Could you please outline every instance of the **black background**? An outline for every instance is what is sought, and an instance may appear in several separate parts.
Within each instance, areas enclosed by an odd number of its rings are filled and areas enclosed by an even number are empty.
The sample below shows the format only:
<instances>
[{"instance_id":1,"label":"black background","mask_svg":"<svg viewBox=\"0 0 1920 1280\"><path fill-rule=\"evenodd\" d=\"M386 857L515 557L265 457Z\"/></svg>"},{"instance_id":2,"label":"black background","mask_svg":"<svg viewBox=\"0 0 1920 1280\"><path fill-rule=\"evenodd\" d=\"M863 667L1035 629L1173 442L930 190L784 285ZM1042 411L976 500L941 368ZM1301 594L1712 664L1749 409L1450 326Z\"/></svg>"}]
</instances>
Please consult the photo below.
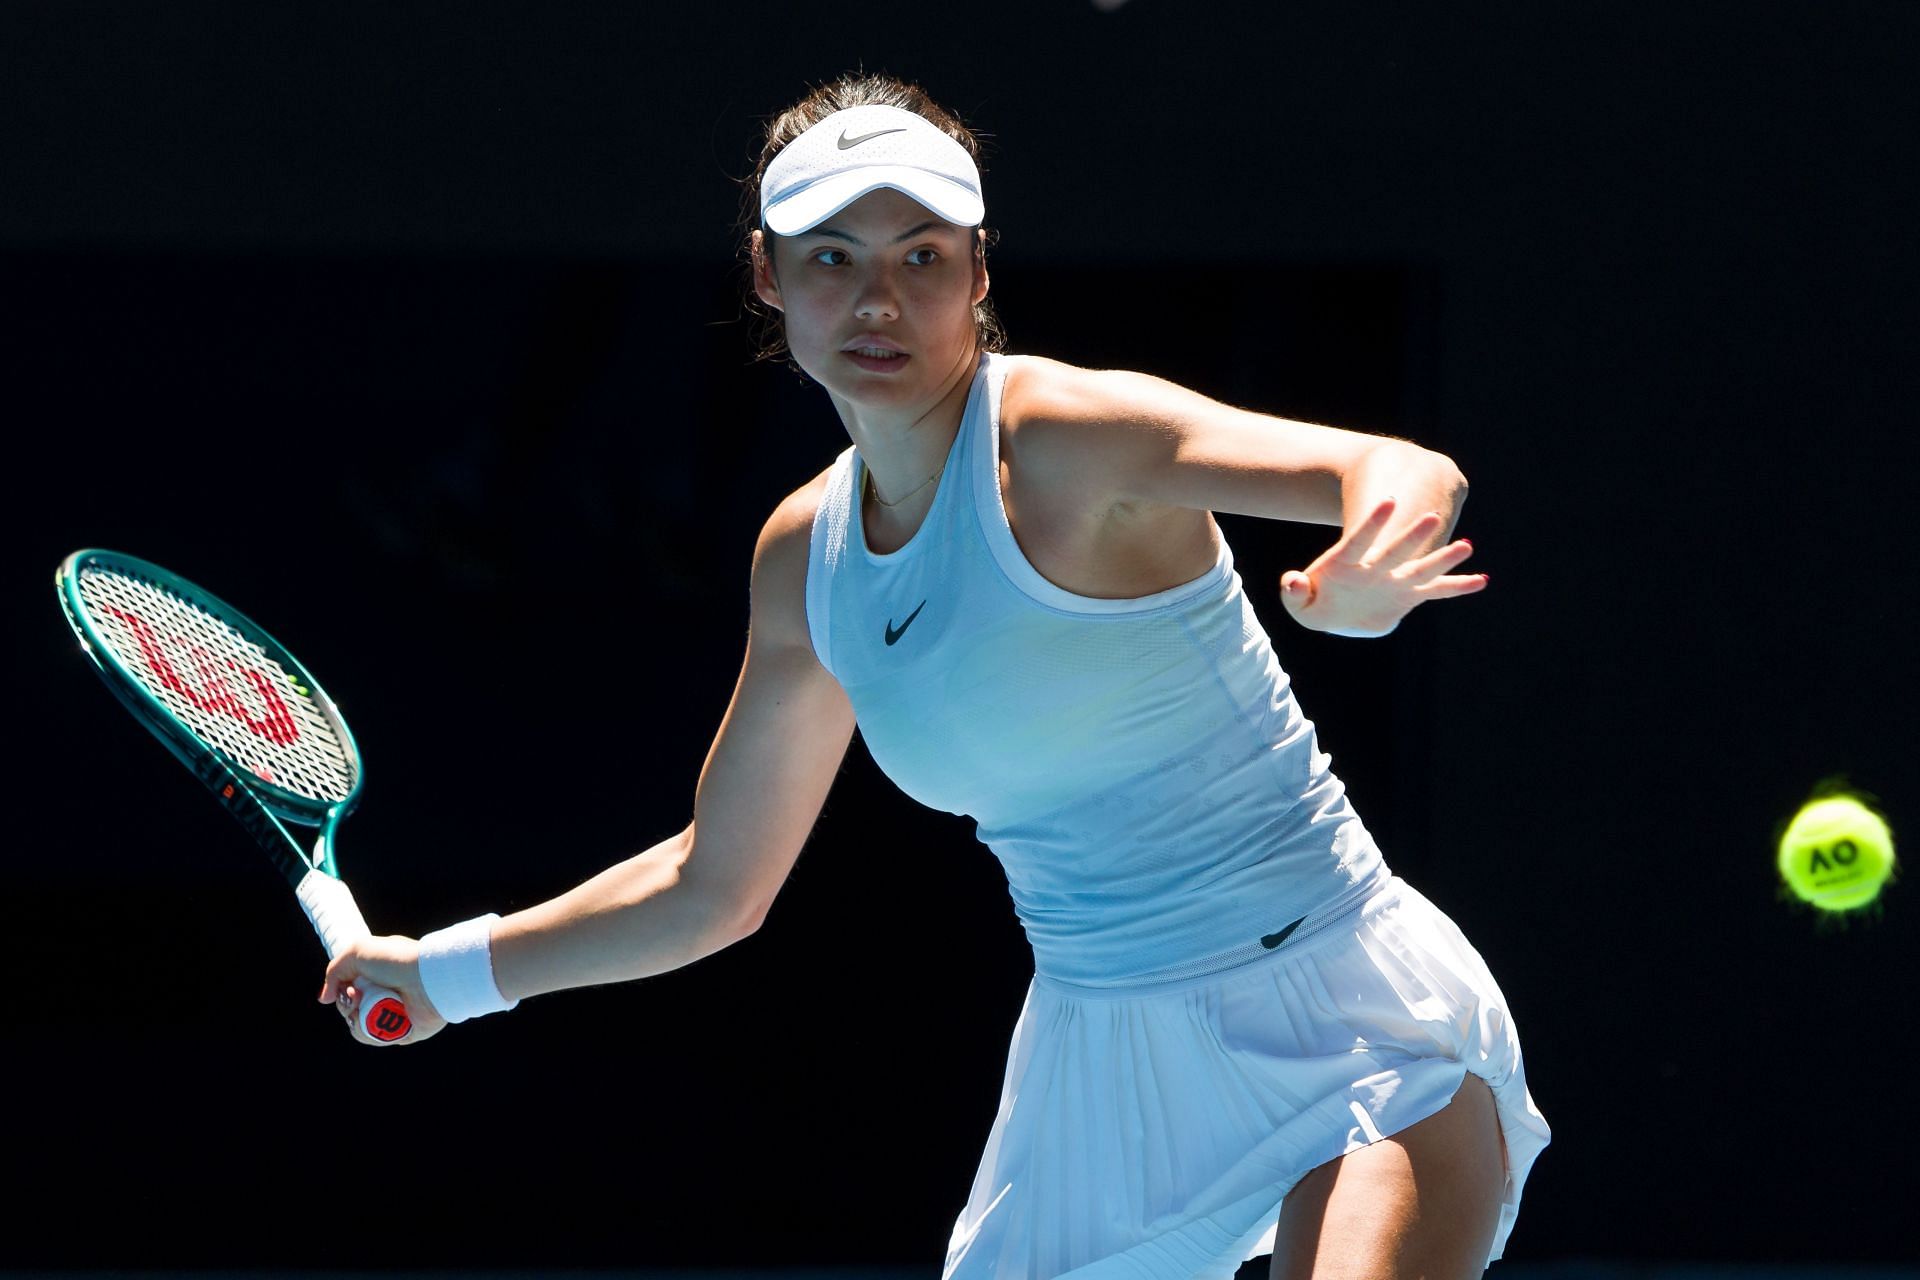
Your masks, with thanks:
<instances>
[{"instance_id":1,"label":"black background","mask_svg":"<svg viewBox=\"0 0 1920 1280\"><path fill-rule=\"evenodd\" d=\"M6 953L12 1202L1 1265L561 1265L937 1262L987 1132L1030 961L997 866L962 819L916 810L855 750L769 923L747 942L663 979L541 998L403 1053L361 1050L313 1000L323 965L296 907L243 836L95 685L54 607L52 567L83 544L134 551L227 594L292 645L342 703L365 751L369 785L340 857L375 928L411 932L536 902L681 828L745 638L747 561L761 518L846 443L825 396L781 367L750 363L732 231L756 122L819 81L862 65L915 79L986 134L993 284L1016 350L1157 373L1266 412L1408 437L1453 455L1474 485L1461 525L1489 591L1420 610L1385 641L1330 640L1286 620L1273 582L1326 546L1331 530L1222 521L1304 707L1390 860L1474 938L1508 995L1555 1142L1536 1167L1508 1258L1911 1259L1898 1203L1913 1203L1914 906L1897 883L1878 917L1830 929L1776 895L1773 831L1819 779L1840 774L1879 796L1898 833L1914 808L1912 448L1920 319L1914 162L1920 10L1907 3L1473 6L986 3L921 14L859 6L407 5L9 4L0 14L0 255L5 601L15 705Z\"/></svg>"}]
</instances>

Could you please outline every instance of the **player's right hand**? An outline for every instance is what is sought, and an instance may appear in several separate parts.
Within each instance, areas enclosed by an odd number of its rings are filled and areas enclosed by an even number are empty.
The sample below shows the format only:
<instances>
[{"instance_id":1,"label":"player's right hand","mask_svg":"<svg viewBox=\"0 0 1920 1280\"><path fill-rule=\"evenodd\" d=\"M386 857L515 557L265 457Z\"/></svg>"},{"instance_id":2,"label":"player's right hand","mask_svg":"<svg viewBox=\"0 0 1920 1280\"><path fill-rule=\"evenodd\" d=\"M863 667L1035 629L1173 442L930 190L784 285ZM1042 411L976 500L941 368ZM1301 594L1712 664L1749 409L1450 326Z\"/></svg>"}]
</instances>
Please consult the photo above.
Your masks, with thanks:
<instances>
[{"instance_id":1,"label":"player's right hand","mask_svg":"<svg viewBox=\"0 0 1920 1280\"><path fill-rule=\"evenodd\" d=\"M361 1043L385 1047L383 1043L371 1039L359 1027L358 1011L360 980L391 990L405 1007L412 1025L405 1037L391 1044L411 1045L432 1037L448 1024L427 998L419 976L419 941L400 935L368 937L345 945L328 965L318 1000L337 1005L353 1037Z\"/></svg>"}]
</instances>

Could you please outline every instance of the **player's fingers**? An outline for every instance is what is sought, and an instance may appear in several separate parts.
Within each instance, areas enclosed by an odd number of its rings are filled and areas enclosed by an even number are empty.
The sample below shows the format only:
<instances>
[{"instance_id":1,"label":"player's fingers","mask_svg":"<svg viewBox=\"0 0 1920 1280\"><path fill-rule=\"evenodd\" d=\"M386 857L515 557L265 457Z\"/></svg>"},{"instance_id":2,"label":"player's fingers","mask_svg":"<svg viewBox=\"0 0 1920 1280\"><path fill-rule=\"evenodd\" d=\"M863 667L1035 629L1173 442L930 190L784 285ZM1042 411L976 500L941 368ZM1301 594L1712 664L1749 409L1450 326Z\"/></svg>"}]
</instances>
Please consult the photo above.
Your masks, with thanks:
<instances>
[{"instance_id":1,"label":"player's fingers","mask_svg":"<svg viewBox=\"0 0 1920 1280\"><path fill-rule=\"evenodd\" d=\"M331 959L326 968L319 997L320 1003L330 1003L338 1001L352 983L362 975L361 963L353 944L350 943Z\"/></svg>"},{"instance_id":2,"label":"player's fingers","mask_svg":"<svg viewBox=\"0 0 1920 1280\"><path fill-rule=\"evenodd\" d=\"M1483 573L1475 575L1452 575L1440 577L1415 589L1415 593L1423 599L1446 598L1472 594L1486 588L1491 577Z\"/></svg>"},{"instance_id":3,"label":"player's fingers","mask_svg":"<svg viewBox=\"0 0 1920 1280\"><path fill-rule=\"evenodd\" d=\"M321 983L321 1004L331 1004L344 996L357 996L358 992L351 985L367 975L367 966L361 956L357 942L348 942L332 960L326 961L326 976Z\"/></svg>"},{"instance_id":4,"label":"player's fingers","mask_svg":"<svg viewBox=\"0 0 1920 1280\"><path fill-rule=\"evenodd\" d=\"M350 1036L356 1041L369 1044L373 1043L361 1028L357 1007L343 1011L343 1018Z\"/></svg>"},{"instance_id":5,"label":"player's fingers","mask_svg":"<svg viewBox=\"0 0 1920 1280\"><path fill-rule=\"evenodd\" d=\"M1332 558L1348 564L1357 563L1371 549L1373 540L1385 526L1396 507L1396 499L1389 497L1381 500L1369 514L1342 537L1329 552Z\"/></svg>"},{"instance_id":6,"label":"player's fingers","mask_svg":"<svg viewBox=\"0 0 1920 1280\"><path fill-rule=\"evenodd\" d=\"M1438 511L1428 511L1419 516L1404 528L1386 545L1377 549L1371 558L1374 563L1395 564L1413 554L1420 544L1427 540L1445 521Z\"/></svg>"},{"instance_id":7,"label":"player's fingers","mask_svg":"<svg viewBox=\"0 0 1920 1280\"><path fill-rule=\"evenodd\" d=\"M360 1012L361 994L357 988L346 987L337 1002L337 1007L351 1037L358 1042L378 1047L378 1043L367 1035L361 1023Z\"/></svg>"},{"instance_id":8,"label":"player's fingers","mask_svg":"<svg viewBox=\"0 0 1920 1280\"><path fill-rule=\"evenodd\" d=\"M1472 554L1472 543L1466 539L1460 539L1404 564L1395 573L1405 579L1417 579L1439 573L1461 563Z\"/></svg>"}]
</instances>

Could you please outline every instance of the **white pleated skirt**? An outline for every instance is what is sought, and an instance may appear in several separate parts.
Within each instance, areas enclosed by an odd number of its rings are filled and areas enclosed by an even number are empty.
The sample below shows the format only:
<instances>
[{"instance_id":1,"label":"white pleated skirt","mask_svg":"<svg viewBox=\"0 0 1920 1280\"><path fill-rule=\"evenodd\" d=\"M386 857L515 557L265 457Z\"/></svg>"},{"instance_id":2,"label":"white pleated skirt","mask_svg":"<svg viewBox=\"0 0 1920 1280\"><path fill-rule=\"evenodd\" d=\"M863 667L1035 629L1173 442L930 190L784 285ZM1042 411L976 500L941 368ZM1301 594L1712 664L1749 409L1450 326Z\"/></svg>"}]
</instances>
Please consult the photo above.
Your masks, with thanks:
<instances>
[{"instance_id":1,"label":"white pleated skirt","mask_svg":"<svg viewBox=\"0 0 1920 1280\"><path fill-rule=\"evenodd\" d=\"M1551 1135L1525 1084L1519 1040L1499 988L1478 953L1446 915L1396 875L1345 918L1245 965L1197 979L1119 990L1078 987L1036 975L1013 1033L999 1105L967 1203L953 1227L941 1280L1193 1280L1231 1277L1241 1263L1272 1252L1282 1198L1306 1172L1436 1114L1450 1101L1470 1070L1493 1087L1509 1164L1503 1209L1488 1261L1501 1257L1515 1221L1525 1178Z\"/></svg>"}]
</instances>

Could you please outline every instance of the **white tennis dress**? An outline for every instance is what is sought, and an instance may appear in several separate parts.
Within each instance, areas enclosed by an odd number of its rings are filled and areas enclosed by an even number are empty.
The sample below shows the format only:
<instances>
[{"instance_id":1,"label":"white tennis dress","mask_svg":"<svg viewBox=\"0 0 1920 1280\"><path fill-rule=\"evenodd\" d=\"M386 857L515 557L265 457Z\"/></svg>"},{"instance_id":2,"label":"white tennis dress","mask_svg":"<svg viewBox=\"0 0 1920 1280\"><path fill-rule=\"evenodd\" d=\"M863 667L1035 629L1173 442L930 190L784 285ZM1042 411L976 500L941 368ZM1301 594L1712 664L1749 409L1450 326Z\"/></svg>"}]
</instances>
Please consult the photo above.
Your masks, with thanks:
<instances>
[{"instance_id":1,"label":"white tennis dress","mask_svg":"<svg viewBox=\"0 0 1920 1280\"><path fill-rule=\"evenodd\" d=\"M1551 1136L1525 1085L1518 1040L1494 978L1451 920L1388 869L1301 711L1222 542L1214 565L1195 580L1146 597L1120 600L1080 597L1042 578L1016 545L999 484L999 403L1011 356L984 354L928 516L906 546L884 556L867 549L857 498L866 477L856 449L836 459L814 523L805 599L814 652L846 690L873 758L906 793L932 807L969 816L1003 866L1036 971L1013 1036L997 1115L946 1256L942 1280L1176 1280L1231 1275L1241 1262L1271 1251L1282 1197L1308 1170L1438 1112L1471 1070L1492 1084L1509 1157L1505 1207L1489 1261L1502 1255L1528 1170Z\"/></svg>"}]
</instances>

